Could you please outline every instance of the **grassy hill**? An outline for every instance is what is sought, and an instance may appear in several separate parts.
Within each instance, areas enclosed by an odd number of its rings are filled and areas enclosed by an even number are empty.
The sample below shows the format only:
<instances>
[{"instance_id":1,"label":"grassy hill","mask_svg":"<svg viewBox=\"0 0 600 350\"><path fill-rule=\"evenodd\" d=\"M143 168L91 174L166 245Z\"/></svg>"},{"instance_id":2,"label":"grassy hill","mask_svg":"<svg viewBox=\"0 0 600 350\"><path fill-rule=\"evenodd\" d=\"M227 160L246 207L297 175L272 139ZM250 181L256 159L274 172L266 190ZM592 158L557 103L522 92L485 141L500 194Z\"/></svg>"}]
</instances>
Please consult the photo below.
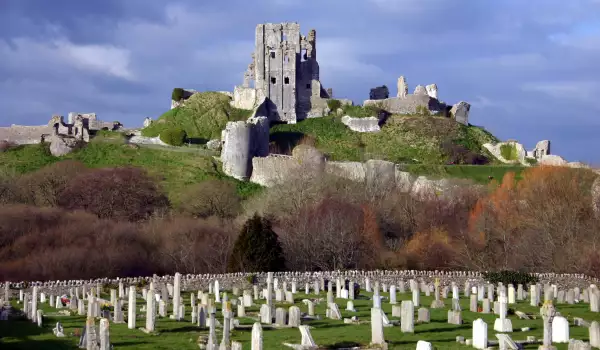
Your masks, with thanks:
<instances>
[{"instance_id":1,"label":"grassy hill","mask_svg":"<svg viewBox=\"0 0 600 350\"><path fill-rule=\"evenodd\" d=\"M213 158L214 154L208 151L195 148L178 151L171 149L133 146L124 144L122 134L117 132L105 132L92 139L86 147L59 158L52 156L49 151L49 144L44 144L20 146L14 149L0 153L0 171L22 173L34 171L52 163L65 159L71 159L80 161L90 168L113 167L132 165L146 169L149 174L158 178L161 185L173 203L179 203L180 196L185 190L187 186L209 179L220 179L235 182L239 193L242 197L247 197L262 189L259 185L236 180L223 174L219 163Z\"/></svg>"},{"instance_id":2,"label":"grassy hill","mask_svg":"<svg viewBox=\"0 0 600 350\"><path fill-rule=\"evenodd\" d=\"M479 127L462 125L450 119L431 116L391 116L379 133L358 133L352 131L342 124L339 117L331 116L306 120L295 124L274 125L271 129L271 151L278 153L288 153L298 143L310 143L325 153L331 160L346 161L364 161L368 159L384 159L400 164L411 173L433 177L445 177L468 178L480 183L487 183L491 178L500 179L507 171L514 171L518 176L523 168L493 163L489 165L448 165L448 156L441 145L445 142L462 146L476 154L487 154L481 144L497 140L490 133ZM80 161L92 168L130 165L142 167L157 178L175 204L187 186L209 179L222 179L235 182L239 193L244 197L248 197L260 190L260 186L235 180L224 175L212 152L194 147L167 148L146 146L140 147L125 144L121 132L100 132L86 147L61 158L51 156L46 145L21 146L0 154L0 170L21 173L33 171L62 159L72 159ZM185 106L168 111L149 127L142 130L144 135L152 137L159 135L165 129L176 127L184 128L189 136L201 142L218 137L228 121L248 119L252 112L231 107L228 96L215 92L204 92L193 95L187 102ZM352 112L360 115L362 106L354 106Z\"/></svg>"},{"instance_id":3,"label":"grassy hill","mask_svg":"<svg viewBox=\"0 0 600 350\"><path fill-rule=\"evenodd\" d=\"M184 106L169 110L152 123L152 125L142 130L142 135L150 137L156 137L164 130L171 128L181 128L186 131L188 138L192 139L193 143L203 143L211 139L220 138L221 130L225 128L226 122L231 121L245 120L252 115L252 111L239 109L232 107L229 103L230 99L226 94L215 92L202 92L193 95L186 101Z\"/></svg>"},{"instance_id":4,"label":"grassy hill","mask_svg":"<svg viewBox=\"0 0 600 350\"><path fill-rule=\"evenodd\" d=\"M485 143L498 141L495 137L481 127L462 125L448 118L429 116L394 116L389 117L379 133L360 133L352 131L341 123L340 118L331 116L322 118L309 119L295 124L284 124L274 126L271 130L271 140L279 151L286 153L298 142L311 142L333 160L362 161L369 159L385 159L396 163L421 164L447 164L449 159L441 146L445 142L463 146L472 152L494 158L481 146Z\"/></svg>"}]
</instances>

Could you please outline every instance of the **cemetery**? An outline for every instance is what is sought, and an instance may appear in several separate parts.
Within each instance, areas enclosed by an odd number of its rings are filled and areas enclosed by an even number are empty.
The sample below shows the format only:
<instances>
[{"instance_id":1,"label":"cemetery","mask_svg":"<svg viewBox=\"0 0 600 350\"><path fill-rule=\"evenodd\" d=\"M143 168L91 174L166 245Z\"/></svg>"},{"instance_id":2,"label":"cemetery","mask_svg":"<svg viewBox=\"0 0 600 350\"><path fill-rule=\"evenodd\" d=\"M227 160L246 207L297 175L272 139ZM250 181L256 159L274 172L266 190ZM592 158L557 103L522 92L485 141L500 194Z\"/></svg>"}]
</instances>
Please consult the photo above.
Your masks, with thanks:
<instances>
[{"instance_id":1,"label":"cemetery","mask_svg":"<svg viewBox=\"0 0 600 350\"><path fill-rule=\"evenodd\" d=\"M110 279L33 282L4 282L0 291L0 349L347 349L560 349L579 350L600 348L600 292L597 280L581 274L532 274L532 282L512 284L486 280L487 275L478 272L452 271L360 271L249 273L162 276Z\"/></svg>"}]
</instances>

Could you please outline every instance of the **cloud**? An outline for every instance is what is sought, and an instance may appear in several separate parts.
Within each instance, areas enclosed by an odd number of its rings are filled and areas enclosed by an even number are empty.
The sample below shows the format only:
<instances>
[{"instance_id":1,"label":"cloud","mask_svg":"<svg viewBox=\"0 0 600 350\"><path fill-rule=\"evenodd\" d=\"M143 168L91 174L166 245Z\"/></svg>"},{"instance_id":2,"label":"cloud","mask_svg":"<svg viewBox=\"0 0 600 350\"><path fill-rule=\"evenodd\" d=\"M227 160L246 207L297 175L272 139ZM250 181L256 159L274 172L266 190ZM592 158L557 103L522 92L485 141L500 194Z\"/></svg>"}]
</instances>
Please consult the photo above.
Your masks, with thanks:
<instances>
[{"instance_id":1,"label":"cloud","mask_svg":"<svg viewBox=\"0 0 600 350\"><path fill-rule=\"evenodd\" d=\"M586 103L591 103L595 102L600 94L600 82L596 81L561 81L557 82L548 81L544 82L525 83L520 87L524 91L528 91L539 92L558 99L573 100Z\"/></svg>"},{"instance_id":2,"label":"cloud","mask_svg":"<svg viewBox=\"0 0 600 350\"><path fill-rule=\"evenodd\" d=\"M125 79L133 79L133 73L129 70L130 58L130 52L127 50L108 45L76 45L64 40L53 43L59 55L63 57L74 66L78 67L81 69L87 69L98 73L111 75Z\"/></svg>"},{"instance_id":3,"label":"cloud","mask_svg":"<svg viewBox=\"0 0 600 350\"><path fill-rule=\"evenodd\" d=\"M36 71L45 70L50 66L62 66L66 69L70 66L82 70L100 74L104 74L125 79L133 79L133 75L129 68L130 60L130 51L110 45L76 45L63 38L59 38L50 42L41 42L26 38L18 38L11 41L11 45L0 43L0 52L5 60L5 65L14 69L22 69L25 65Z\"/></svg>"}]
</instances>

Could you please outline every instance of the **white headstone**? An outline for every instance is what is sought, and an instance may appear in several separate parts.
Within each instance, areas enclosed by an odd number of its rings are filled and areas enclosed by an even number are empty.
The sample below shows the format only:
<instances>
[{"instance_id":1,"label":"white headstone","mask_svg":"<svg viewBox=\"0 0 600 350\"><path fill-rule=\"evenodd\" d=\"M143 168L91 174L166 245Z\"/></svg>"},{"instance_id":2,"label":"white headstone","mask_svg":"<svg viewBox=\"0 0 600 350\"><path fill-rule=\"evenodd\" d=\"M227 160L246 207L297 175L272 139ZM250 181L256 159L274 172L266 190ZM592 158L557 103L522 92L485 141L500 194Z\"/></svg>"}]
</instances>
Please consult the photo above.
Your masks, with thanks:
<instances>
[{"instance_id":1,"label":"white headstone","mask_svg":"<svg viewBox=\"0 0 600 350\"><path fill-rule=\"evenodd\" d=\"M482 319L478 319L473 322L472 338L473 340L473 347L477 349L485 349L488 347L488 343L487 324Z\"/></svg>"},{"instance_id":2,"label":"white headstone","mask_svg":"<svg viewBox=\"0 0 600 350\"><path fill-rule=\"evenodd\" d=\"M555 316L552 323L552 343L569 343L569 324L566 318L561 316Z\"/></svg>"}]
</instances>

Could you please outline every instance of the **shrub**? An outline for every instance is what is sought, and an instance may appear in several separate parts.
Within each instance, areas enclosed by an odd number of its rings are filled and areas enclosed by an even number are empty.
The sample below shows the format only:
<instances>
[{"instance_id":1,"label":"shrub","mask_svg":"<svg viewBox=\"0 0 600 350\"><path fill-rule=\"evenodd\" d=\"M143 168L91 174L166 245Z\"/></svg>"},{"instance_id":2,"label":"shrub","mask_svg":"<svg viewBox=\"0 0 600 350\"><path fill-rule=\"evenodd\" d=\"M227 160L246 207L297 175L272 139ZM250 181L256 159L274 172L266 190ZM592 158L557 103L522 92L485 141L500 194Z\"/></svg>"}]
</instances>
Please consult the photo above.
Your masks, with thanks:
<instances>
[{"instance_id":1,"label":"shrub","mask_svg":"<svg viewBox=\"0 0 600 350\"><path fill-rule=\"evenodd\" d=\"M184 90L181 88L174 88L172 94L172 100L176 101L180 101L183 97L184 93Z\"/></svg>"},{"instance_id":2,"label":"shrub","mask_svg":"<svg viewBox=\"0 0 600 350\"><path fill-rule=\"evenodd\" d=\"M489 163L489 159L483 155L474 152L470 150L466 147L460 144L457 144L451 141L446 141L441 144L441 149L444 155L446 155L448 159L448 163L453 164L483 165Z\"/></svg>"},{"instance_id":3,"label":"shrub","mask_svg":"<svg viewBox=\"0 0 600 350\"><path fill-rule=\"evenodd\" d=\"M80 162L72 160L64 160L44 167L31 173L25 174L17 181L18 191L21 197L21 202L32 204L39 206L55 206L59 195L73 179L73 178L87 170L86 166Z\"/></svg>"},{"instance_id":4,"label":"shrub","mask_svg":"<svg viewBox=\"0 0 600 350\"><path fill-rule=\"evenodd\" d=\"M516 147L512 144L504 144L500 146L500 150L502 157L506 159L507 160L517 160L518 156Z\"/></svg>"},{"instance_id":5,"label":"shrub","mask_svg":"<svg viewBox=\"0 0 600 350\"><path fill-rule=\"evenodd\" d=\"M33 280L84 279L101 277L136 276L152 274L155 270L148 263L150 249L144 236L134 224L100 219L90 214L79 212L70 212L57 208L40 208L22 205L7 205L0 208L0 280ZM75 270L66 267L77 266Z\"/></svg>"},{"instance_id":6,"label":"shrub","mask_svg":"<svg viewBox=\"0 0 600 350\"><path fill-rule=\"evenodd\" d=\"M228 266L228 270L232 272L274 272L283 270L285 261L283 255L283 251L277 236L272 229L270 221L256 214L245 223L238 238L235 243Z\"/></svg>"},{"instance_id":7,"label":"shrub","mask_svg":"<svg viewBox=\"0 0 600 350\"><path fill-rule=\"evenodd\" d=\"M175 146L181 146L184 144L187 137L185 130L178 128L172 128L164 130L160 133L160 140L170 145Z\"/></svg>"},{"instance_id":8,"label":"shrub","mask_svg":"<svg viewBox=\"0 0 600 350\"><path fill-rule=\"evenodd\" d=\"M533 158L531 158L527 157L526 159L525 157L525 162L526 160L527 164L532 165L536 165L538 163L537 159Z\"/></svg>"},{"instance_id":9,"label":"shrub","mask_svg":"<svg viewBox=\"0 0 600 350\"><path fill-rule=\"evenodd\" d=\"M72 179L58 196L57 204L66 209L72 210L81 209L95 214L101 218L110 218L116 220L138 221L149 218L154 212L166 209L169 204L167 197L161 192L152 178L148 176L144 169L133 167L124 167L122 168L111 168L97 169L79 174Z\"/></svg>"},{"instance_id":10,"label":"shrub","mask_svg":"<svg viewBox=\"0 0 600 350\"><path fill-rule=\"evenodd\" d=\"M430 116L431 114L431 113L427 107L421 105L417 105L415 109L416 115L426 116Z\"/></svg>"},{"instance_id":11,"label":"shrub","mask_svg":"<svg viewBox=\"0 0 600 350\"><path fill-rule=\"evenodd\" d=\"M10 150L12 148L16 147L16 145L8 141L4 140L0 140L0 153Z\"/></svg>"},{"instance_id":12,"label":"shrub","mask_svg":"<svg viewBox=\"0 0 600 350\"><path fill-rule=\"evenodd\" d=\"M483 274L484 278L491 284L497 284L501 282L505 285L513 284L513 286L517 286L519 284L526 285L533 284L538 282L538 278L531 274L524 272L517 271L503 270L504 271L491 272L487 272Z\"/></svg>"},{"instance_id":13,"label":"shrub","mask_svg":"<svg viewBox=\"0 0 600 350\"><path fill-rule=\"evenodd\" d=\"M185 213L189 214L195 217L202 217L217 216L223 218L231 218L236 216L241 210L241 199L237 192L236 184L230 181L218 180L208 180L197 184L193 185L186 189L181 201L180 209Z\"/></svg>"},{"instance_id":14,"label":"shrub","mask_svg":"<svg viewBox=\"0 0 600 350\"><path fill-rule=\"evenodd\" d=\"M246 275L246 279L249 284L253 285L257 283L257 276L255 274L251 274L247 276Z\"/></svg>"},{"instance_id":15,"label":"shrub","mask_svg":"<svg viewBox=\"0 0 600 350\"><path fill-rule=\"evenodd\" d=\"M337 111L338 108L341 108L341 101L340 101L336 99L330 99L327 101L327 105L329 109L333 112Z\"/></svg>"}]
</instances>

